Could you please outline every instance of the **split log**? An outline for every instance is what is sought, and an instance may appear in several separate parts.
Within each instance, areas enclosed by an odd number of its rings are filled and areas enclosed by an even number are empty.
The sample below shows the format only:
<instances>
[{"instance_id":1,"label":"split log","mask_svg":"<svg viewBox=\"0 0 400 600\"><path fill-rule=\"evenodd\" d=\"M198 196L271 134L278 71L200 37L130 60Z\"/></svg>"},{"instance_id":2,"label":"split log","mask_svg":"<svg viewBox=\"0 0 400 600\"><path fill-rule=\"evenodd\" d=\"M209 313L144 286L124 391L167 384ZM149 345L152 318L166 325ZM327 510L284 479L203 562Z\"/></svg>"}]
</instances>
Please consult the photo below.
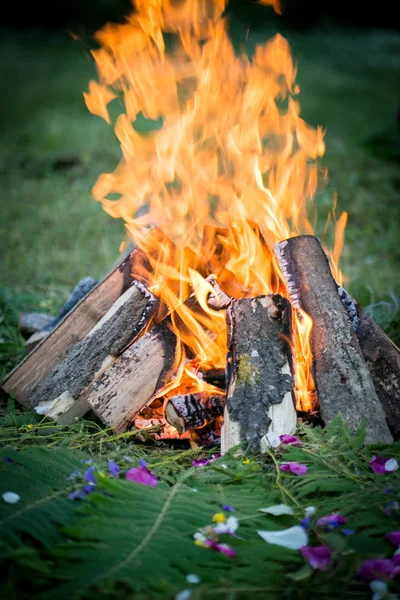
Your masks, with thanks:
<instances>
[{"instance_id":1,"label":"split log","mask_svg":"<svg viewBox=\"0 0 400 600\"><path fill-rule=\"evenodd\" d=\"M359 343L350 319L338 295L336 283L332 276L328 260L318 239L313 236L297 236L284 241L276 245L274 250L287 285L288 292L294 308L304 310L313 320L310 342L313 359L313 375L320 406L321 416L327 426L339 415L346 420L351 431L355 431L364 417L366 418L366 443L389 443L393 440L385 420L385 416L363 357Z\"/></svg>"},{"instance_id":2,"label":"split log","mask_svg":"<svg viewBox=\"0 0 400 600\"><path fill-rule=\"evenodd\" d=\"M118 432L124 432L133 422L135 417L144 406L153 400L155 395L167 382L175 369L175 357L176 339L174 335L164 324L160 324L144 335L120 355L109 368L93 381L81 396L80 401L86 402L103 422Z\"/></svg>"},{"instance_id":3,"label":"split log","mask_svg":"<svg viewBox=\"0 0 400 600\"><path fill-rule=\"evenodd\" d=\"M249 442L254 449L264 449L268 444L269 435L272 431L277 435L294 433L296 426L296 414L293 396L293 386L288 357L288 344L284 338L289 332L290 304L279 296L268 295L250 299L233 300L227 314L229 336L228 345L228 384L227 399L224 414L224 423L221 434L221 451L224 452L242 442Z\"/></svg>"},{"instance_id":4,"label":"split log","mask_svg":"<svg viewBox=\"0 0 400 600\"><path fill-rule=\"evenodd\" d=\"M2 389L23 405L29 406L28 397L33 390L60 362L69 348L84 338L133 281L136 261L141 258L142 253L136 249L116 268L102 281L87 294L71 312L67 314L54 330L10 373L2 384Z\"/></svg>"},{"instance_id":5,"label":"split log","mask_svg":"<svg viewBox=\"0 0 400 600\"><path fill-rule=\"evenodd\" d=\"M181 395L171 398L166 405L165 410L165 416L167 421L178 430L179 433L189 430L202 427L222 415L225 401L224 395L210 395L203 392Z\"/></svg>"},{"instance_id":6,"label":"split log","mask_svg":"<svg viewBox=\"0 0 400 600\"><path fill-rule=\"evenodd\" d=\"M151 319L158 305L158 301L141 283L134 281L127 291L119 297L110 309L85 338L70 348L62 361L51 372L33 391L28 398L29 403L34 406L44 403L52 402L62 394L67 392L74 399L78 399L83 390L90 384L93 379L113 358L119 354L141 334Z\"/></svg>"}]
</instances>

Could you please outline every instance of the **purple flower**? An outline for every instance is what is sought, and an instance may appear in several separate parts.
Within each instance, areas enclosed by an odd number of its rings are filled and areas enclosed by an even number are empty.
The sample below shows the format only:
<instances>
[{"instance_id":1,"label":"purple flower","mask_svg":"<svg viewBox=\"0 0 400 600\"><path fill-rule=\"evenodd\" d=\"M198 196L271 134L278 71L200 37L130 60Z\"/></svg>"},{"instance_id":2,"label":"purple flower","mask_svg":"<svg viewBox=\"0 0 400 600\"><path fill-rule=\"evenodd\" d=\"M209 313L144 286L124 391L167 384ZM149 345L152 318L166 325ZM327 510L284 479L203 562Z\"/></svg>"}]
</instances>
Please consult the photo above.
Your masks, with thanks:
<instances>
[{"instance_id":1,"label":"purple flower","mask_svg":"<svg viewBox=\"0 0 400 600\"><path fill-rule=\"evenodd\" d=\"M79 499L83 499L83 495L82 491L79 490L75 490L69 494L68 498L72 500Z\"/></svg>"},{"instance_id":2,"label":"purple flower","mask_svg":"<svg viewBox=\"0 0 400 600\"><path fill-rule=\"evenodd\" d=\"M126 479L130 481L153 487L156 487L158 483L158 480L154 474L145 466L141 466L138 468L132 468L127 471L126 475Z\"/></svg>"},{"instance_id":3,"label":"purple flower","mask_svg":"<svg viewBox=\"0 0 400 600\"><path fill-rule=\"evenodd\" d=\"M388 516L390 516L391 515L393 511L398 511L400 507L399 503L396 501L391 501L383 510L384 514Z\"/></svg>"},{"instance_id":4,"label":"purple flower","mask_svg":"<svg viewBox=\"0 0 400 600\"><path fill-rule=\"evenodd\" d=\"M309 525L312 519L312 517L310 516L300 521L300 523L301 527L305 530L308 530Z\"/></svg>"},{"instance_id":5,"label":"purple flower","mask_svg":"<svg viewBox=\"0 0 400 600\"><path fill-rule=\"evenodd\" d=\"M194 459L192 462L192 466L197 468L201 467L206 466L211 463L216 459L221 457L220 453L211 456L211 458L206 459L208 458L197 459L199 460Z\"/></svg>"},{"instance_id":6,"label":"purple flower","mask_svg":"<svg viewBox=\"0 0 400 600\"><path fill-rule=\"evenodd\" d=\"M93 459L81 459L81 462L84 464L91 465L93 463Z\"/></svg>"},{"instance_id":7,"label":"purple flower","mask_svg":"<svg viewBox=\"0 0 400 600\"><path fill-rule=\"evenodd\" d=\"M87 495L91 494L96 488L96 486L89 484L90 485L85 485L83 488L83 493Z\"/></svg>"},{"instance_id":8,"label":"purple flower","mask_svg":"<svg viewBox=\"0 0 400 600\"><path fill-rule=\"evenodd\" d=\"M399 547L400 545L400 531L393 531L395 532L388 533L386 536L388 540L394 544L394 545Z\"/></svg>"},{"instance_id":9,"label":"purple flower","mask_svg":"<svg viewBox=\"0 0 400 600\"><path fill-rule=\"evenodd\" d=\"M355 530L349 528L346 528L342 529L342 534L346 536L349 536L355 533Z\"/></svg>"},{"instance_id":10,"label":"purple flower","mask_svg":"<svg viewBox=\"0 0 400 600\"><path fill-rule=\"evenodd\" d=\"M231 506L226 504L223 504L222 507L222 509L228 512L232 512L236 510Z\"/></svg>"},{"instance_id":11,"label":"purple flower","mask_svg":"<svg viewBox=\"0 0 400 600\"><path fill-rule=\"evenodd\" d=\"M79 476L79 472L76 468L67 478L66 476L66 480L70 481L71 480L72 480Z\"/></svg>"},{"instance_id":12,"label":"purple flower","mask_svg":"<svg viewBox=\"0 0 400 600\"><path fill-rule=\"evenodd\" d=\"M88 468L84 475L84 479L93 485L96 485L96 481L94 477L94 466L92 466Z\"/></svg>"},{"instance_id":13,"label":"purple flower","mask_svg":"<svg viewBox=\"0 0 400 600\"><path fill-rule=\"evenodd\" d=\"M110 474L114 477L117 477L120 470L120 468L113 460L109 460L109 461L108 465Z\"/></svg>"},{"instance_id":14,"label":"purple flower","mask_svg":"<svg viewBox=\"0 0 400 600\"><path fill-rule=\"evenodd\" d=\"M347 519L344 517L339 513L333 513L335 514L327 515L325 516L319 519L318 519L316 524L319 526L327 526L327 527L332 529L338 527L343 524L347 523Z\"/></svg>"},{"instance_id":15,"label":"purple flower","mask_svg":"<svg viewBox=\"0 0 400 600\"><path fill-rule=\"evenodd\" d=\"M279 436L280 442L286 445L298 446L299 447L303 446L303 444L301 440L295 436L284 434Z\"/></svg>"},{"instance_id":16,"label":"purple flower","mask_svg":"<svg viewBox=\"0 0 400 600\"><path fill-rule=\"evenodd\" d=\"M232 557L236 556L236 551L234 550L229 546L225 544L221 544L214 541L210 539L208 539L204 541L205 545L214 550L222 553L226 555L227 556Z\"/></svg>"},{"instance_id":17,"label":"purple flower","mask_svg":"<svg viewBox=\"0 0 400 600\"><path fill-rule=\"evenodd\" d=\"M146 461L144 460L146 459L140 458L139 461L140 466L142 467L146 467L147 465Z\"/></svg>"},{"instance_id":18,"label":"purple flower","mask_svg":"<svg viewBox=\"0 0 400 600\"><path fill-rule=\"evenodd\" d=\"M292 473L292 474L300 476L305 474L308 470L307 466L304 464L299 463L295 462L291 462L284 464L280 465L280 470L283 471Z\"/></svg>"},{"instance_id":19,"label":"purple flower","mask_svg":"<svg viewBox=\"0 0 400 600\"><path fill-rule=\"evenodd\" d=\"M373 456L370 462L370 466L373 472L379 474L383 474L393 472L398 469L398 463L396 459L377 456Z\"/></svg>"},{"instance_id":20,"label":"purple flower","mask_svg":"<svg viewBox=\"0 0 400 600\"><path fill-rule=\"evenodd\" d=\"M304 546L300 548L300 550L303 556L309 563L313 569L323 570L327 568L330 562L332 555L332 553L329 547L324 545L312 547L310 546Z\"/></svg>"},{"instance_id":21,"label":"purple flower","mask_svg":"<svg viewBox=\"0 0 400 600\"><path fill-rule=\"evenodd\" d=\"M14 463L15 461L9 457L3 457L3 460L6 462L10 463Z\"/></svg>"},{"instance_id":22,"label":"purple flower","mask_svg":"<svg viewBox=\"0 0 400 600\"><path fill-rule=\"evenodd\" d=\"M358 576L362 579L367 581L380 580L385 580L390 579L393 577L395 570L395 566L390 559L366 559L361 565L358 572Z\"/></svg>"}]
</instances>

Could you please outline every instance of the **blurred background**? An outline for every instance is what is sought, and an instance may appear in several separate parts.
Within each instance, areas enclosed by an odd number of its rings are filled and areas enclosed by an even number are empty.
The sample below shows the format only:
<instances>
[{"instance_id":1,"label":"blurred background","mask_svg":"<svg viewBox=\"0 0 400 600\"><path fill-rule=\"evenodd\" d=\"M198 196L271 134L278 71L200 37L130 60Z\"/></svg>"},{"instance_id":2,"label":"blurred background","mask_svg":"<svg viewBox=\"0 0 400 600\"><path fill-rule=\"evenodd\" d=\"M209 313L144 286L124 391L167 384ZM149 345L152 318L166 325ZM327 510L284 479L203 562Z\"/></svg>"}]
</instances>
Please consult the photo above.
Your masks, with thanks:
<instances>
[{"instance_id":1,"label":"blurred background","mask_svg":"<svg viewBox=\"0 0 400 600\"><path fill-rule=\"evenodd\" d=\"M108 21L121 22L132 7L128 0L59 0L55 3L9 3L1 22L0 168L1 190L0 248L1 263L0 320L0 360L3 373L16 363L24 353L23 344L16 327L18 312L32 310L56 313L80 278L87 276L103 277L118 260L120 243L124 235L123 222L111 219L91 197L91 189L100 173L113 170L120 158L120 150L111 127L87 110L82 96L95 72L89 49L93 32ZM349 290L396 342L400 343L400 171L400 31L394 3L369 7L346 2L284 0L282 15L276 15L272 9L248 0L230 0L228 8L231 36L236 46L251 53L256 46L279 32L289 40L298 70L302 115L309 124L323 126L326 131L326 153L321 162L329 171L328 183L319 191L317 201L322 224L335 194L338 201L338 215L343 209L350 213L342 262Z\"/></svg>"}]
</instances>

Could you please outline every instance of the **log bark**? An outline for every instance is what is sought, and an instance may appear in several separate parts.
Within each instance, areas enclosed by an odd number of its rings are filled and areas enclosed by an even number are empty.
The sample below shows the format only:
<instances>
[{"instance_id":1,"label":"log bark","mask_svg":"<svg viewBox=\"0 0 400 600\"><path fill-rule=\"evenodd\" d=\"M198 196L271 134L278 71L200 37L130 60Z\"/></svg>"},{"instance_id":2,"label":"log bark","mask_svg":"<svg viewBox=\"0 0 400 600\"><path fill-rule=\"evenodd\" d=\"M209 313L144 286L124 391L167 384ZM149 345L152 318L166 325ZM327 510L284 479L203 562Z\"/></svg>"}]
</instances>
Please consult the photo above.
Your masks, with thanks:
<instances>
[{"instance_id":1,"label":"log bark","mask_svg":"<svg viewBox=\"0 0 400 600\"><path fill-rule=\"evenodd\" d=\"M228 344L228 385L227 398L224 414L224 423L221 434L221 449L223 453L241 442L248 442L255 450L264 449L268 444L269 434L273 431L276 435L294 433L296 425L296 414L293 398L293 386L288 357L288 345L284 338L289 330L290 304L279 296L268 295L250 299L234 300L227 312L229 337Z\"/></svg>"},{"instance_id":2,"label":"log bark","mask_svg":"<svg viewBox=\"0 0 400 600\"><path fill-rule=\"evenodd\" d=\"M132 282L135 269L135 263L143 254L139 251L135 250L102 281L89 292L63 319L51 333L43 339L25 359L10 373L2 384L2 388L7 394L11 395L22 405L29 406L28 397L36 386L59 364L70 347L84 338Z\"/></svg>"},{"instance_id":3,"label":"log bark","mask_svg":"<svg viewBox=\"0 0 400 600\"><path fill-rule=\"evenodd\" d=\"M205 393L195 393L176 396L170 399L166 405L165 410L165 416L167 421L181 433L185 431L201 427L213 421L223 414L225 399L224 395L209 395Z\"/></svg>"},{"instance_id":4,"label":"log bark","mask_svg":"<svg viewBox=\"0 0 400 600\"><path fill-rule=\"evenodd\" d=\"M400 440L400 350L386 335L372 319L357 305L357 312L359 321L356 333L363 356L374 384L375 389L384 411L387 424L395 441Z\"/></svg>"},{"instance_id":5,"label":"log bark","mask_svg":"<svg viewBox=\"0 0 400 600\"><path fill-rule=\"evenodd\" d=\"M85 338L70 348L65 357L33 391L27 400L34 406L44 402L51 402L67 391L69 396L77 400L82 392L90 383L93 379L113 358L119 354L141 334L153 316L158 305L158 300L140 283L134 281L127 291L123 293L99 322L95 326Z\"/></svg>"},{"instance_id":6,"label":"log bark","mask_svg":"<svg viewBox=\"0 0 400 600\"><path fill-rule=\"evenodd\" d=\"M336 283L332 276L328 260L318 239L313 236L298 236L284 241L276 245L274 249L285 280L293 308L304 310L313 320L310 342L313 359L313 375L319 402L322 419L328 426L338 414L347 421L350 431L355 431L364 417L366 418L366 443L390 443L393 439L387 426L384 413L378 398L351 321L339 297Z\"/></svg>"},{"instance_id":7,"label":"log bark","mask_svg":"<svg viewBox=\"0 0 400 600\"><path fill-rule=\"evenodd\" d=\"M155 394L159 391L172 375L176 366L174 362L176 341L175 336L164 324L159 324L140 338L120 355L109 368L93 381L81 396L80 401L86 402L103 422L119 432L125 431L133 422L135 417L143 407L154 399Z\"/></svg>"}]
</instances>

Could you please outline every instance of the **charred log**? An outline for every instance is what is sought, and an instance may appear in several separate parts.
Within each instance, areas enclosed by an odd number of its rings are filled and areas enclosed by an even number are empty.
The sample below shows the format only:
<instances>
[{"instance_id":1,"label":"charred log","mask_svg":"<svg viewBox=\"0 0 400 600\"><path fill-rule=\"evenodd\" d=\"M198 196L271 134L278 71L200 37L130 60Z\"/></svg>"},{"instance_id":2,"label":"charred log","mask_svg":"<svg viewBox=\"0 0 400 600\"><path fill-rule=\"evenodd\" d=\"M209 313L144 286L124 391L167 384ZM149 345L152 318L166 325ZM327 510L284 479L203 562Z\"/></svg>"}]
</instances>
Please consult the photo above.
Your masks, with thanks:
<instances>
[{"instance_id":1,"label":"charred log","mask_svg":"<svg viewBox=\"0 0 400 600\"><path fill-rule=\"evenodd\" d=\"M165 415L168 422L177 429L179 433L204 426L223 414L224 402L224 396L220 395L208 395L205 393L195 393L176 396L170 399L167 404L165 410Z\"/></svg>"},{"instance_id":2,"label":"charred log","mask_svg":"<svg viewBox=\"0 0 400 600\"><path fill-rule=\"evenodd\" d=\"M228 388L223 427L221 434L221 450L225 451L241 442L249 442L253 448L259 449L268 444L268 434L273 432L277 435L294 432L296 424L296 414L292 394L292 380L288 358L288 345L285 339L289 331L290 308L289 303L279 296L268 295L250 299L234 300L227 312L229 337L228 346Z\"/></svg>"},{"instance_id":3,"label":"charred log","mask_svg":"<svg viewBox=\"0 0 400 600\"><path fill-rule=\"evenodd\" d=\"M294 309L303 309L313 320L310 343L313 357L313 375L318 397L322 419L328 426L338 414L347 421L350 430L355 431L365 416L367 424L366 443L388 443L393 440L385 420L385 416L377 395L352 324L344 306L339 297L336 283L332 276L328 260L318 239L313 236L298 236L275 245L275 253L282 271Z\"/></svg>"}]
</instances>

